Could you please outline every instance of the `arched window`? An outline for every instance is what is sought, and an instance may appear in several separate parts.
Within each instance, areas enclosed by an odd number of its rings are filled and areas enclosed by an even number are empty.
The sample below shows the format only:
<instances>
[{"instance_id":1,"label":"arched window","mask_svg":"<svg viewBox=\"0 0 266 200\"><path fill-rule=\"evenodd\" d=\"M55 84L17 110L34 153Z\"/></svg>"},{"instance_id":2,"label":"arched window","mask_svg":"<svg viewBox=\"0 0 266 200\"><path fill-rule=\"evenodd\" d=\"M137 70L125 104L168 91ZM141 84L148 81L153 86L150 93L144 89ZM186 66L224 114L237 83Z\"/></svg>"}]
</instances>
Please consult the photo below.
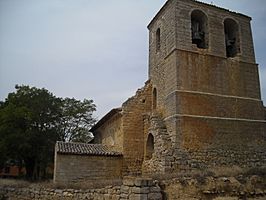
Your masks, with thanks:
<instances>
[{"instance_id":1,"label":"arched window","mask_svg":"<svg viewBox=\"0 0 266 200\"><path fill-rule=\"evenodd\" d=\"M161 32L159 27L156 32L156 51L159 51L161 46L161 33L159 32Z\"/></svg>"},{"instance_id":2,"label":"arched window","mask_svg":"<svg viewBox=\"0 0 266 200\"><path fill-rule=\"evenodd\" d=\"M208 21L207 17L202 11L198 10L194 10L191 14L191 25L192 39L192 43L197 45L198 48L208 48Z\"/></svg>"},{"instance_id":3,"label":"arched window","mask_svg":"<svg viewBox=\"0 0 266 200\"><path fill-rule=\"evenodd\" d=\"M229 18L224 20L224 31L225 37L226 55L228 57L234 57L240 52L239 31L238 24L233 19L229 19Z\"/></svg>"},{"instance_id":4,"label":"arched window","mask_svg":"<svg viewBox=\"0 0 266 200\"><path fill-rule=\"evenodd\" d=\"M156 109L157 107L157 90L155 87L153 90L153 99L152 106L153 104L153 109Z\"/></svg>"},{"instance_id":5,"label":"arched window","mask_svg":"<svg viewBox=\"0 0 266 200\"><path fill-rule=\"evenodd\" d=\"M146 154L145 159L147 160L151 159L154 152L154 136L150 133L149 132L148 138L146 144Z\"/></svg>"}]
</instances>

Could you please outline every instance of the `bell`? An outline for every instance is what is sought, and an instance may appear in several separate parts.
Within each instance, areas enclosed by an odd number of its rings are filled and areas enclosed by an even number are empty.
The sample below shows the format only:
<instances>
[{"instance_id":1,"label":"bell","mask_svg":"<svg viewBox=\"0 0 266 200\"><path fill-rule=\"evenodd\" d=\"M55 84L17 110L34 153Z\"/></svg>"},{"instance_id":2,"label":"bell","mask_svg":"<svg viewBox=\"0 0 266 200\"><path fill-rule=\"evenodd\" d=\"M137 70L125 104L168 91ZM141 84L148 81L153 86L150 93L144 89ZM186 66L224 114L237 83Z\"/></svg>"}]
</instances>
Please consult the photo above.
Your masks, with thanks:
<instances>
[{"instance_id":1,"label":"bell","mask_svg":"<svg viewBox=\"0 0 266 200\"><path fill-rule=\"evenodd\" d=\"M235 44L235 39L227 39L226 41L226 45L229 46L234 46Z\"/></svg>"},{"instance_id":2,"label":"bell","mask_svg":"<svg viewBox=\"0 0 266 200\"><path fill-rule=\"evenodd\" d=\"M197 41L202 41L202 34L201 33L197 31L198 32L193 32L192 39L192 40Z\"/></svg>"}]
</instances>

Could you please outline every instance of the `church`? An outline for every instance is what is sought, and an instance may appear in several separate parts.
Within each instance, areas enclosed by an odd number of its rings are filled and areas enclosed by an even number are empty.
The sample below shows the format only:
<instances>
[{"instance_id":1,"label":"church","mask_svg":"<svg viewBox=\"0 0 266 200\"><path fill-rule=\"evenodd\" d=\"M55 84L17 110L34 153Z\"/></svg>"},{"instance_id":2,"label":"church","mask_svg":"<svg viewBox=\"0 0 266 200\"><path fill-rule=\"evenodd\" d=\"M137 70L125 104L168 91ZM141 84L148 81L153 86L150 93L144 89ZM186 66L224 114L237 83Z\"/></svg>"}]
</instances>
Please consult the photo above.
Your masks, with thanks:
<instances>
[{"instance_id":1,"label":"church","mask_svg":"<svg viewBox=\"0 0 266 200\"><path fill-rule=\"evenodd\" d=\"M166 174L211 169L220 166L230 167L237 166L243 169L266 166L266 110L261 99L261 95L258 68L255 57L251 26L251 18L243 14L230 11L226 9L193 0L168 0L148 25L149 35L149 68L148 79L143 88L137 90L136 94L121 105L121 107L112 109L91 129L95 137L92 144L71 143L57 142L55 149L55 159L54 182L65 182L96 179L113 179L125 176L148 176L152 174Z\"/></svg>"}]
</instances>

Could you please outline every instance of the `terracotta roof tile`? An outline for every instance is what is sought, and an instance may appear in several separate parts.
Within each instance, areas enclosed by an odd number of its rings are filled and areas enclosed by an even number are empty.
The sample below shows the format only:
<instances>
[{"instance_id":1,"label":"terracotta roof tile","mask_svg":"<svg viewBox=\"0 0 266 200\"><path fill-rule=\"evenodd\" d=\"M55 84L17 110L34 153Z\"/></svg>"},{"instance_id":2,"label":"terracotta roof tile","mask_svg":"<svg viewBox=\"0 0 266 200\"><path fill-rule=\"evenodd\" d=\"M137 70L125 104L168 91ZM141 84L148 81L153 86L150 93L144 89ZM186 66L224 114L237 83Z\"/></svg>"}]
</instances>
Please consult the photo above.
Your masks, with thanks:
<instances>
[{"instance_id":1,"label":"terracotta roof tile","mask_svg":"<svg viewBox=\"0 0 266 200\"><path fill-rule=\"evenodd\" d=\"M59 141L56 143L56 147L55 151L60 154L65 154L84 155L91 155L110 156L122 156L122 153L111 150L108 146L100 144L90 144L82 143L64 142Z\"/></svg>"}]
</instances>

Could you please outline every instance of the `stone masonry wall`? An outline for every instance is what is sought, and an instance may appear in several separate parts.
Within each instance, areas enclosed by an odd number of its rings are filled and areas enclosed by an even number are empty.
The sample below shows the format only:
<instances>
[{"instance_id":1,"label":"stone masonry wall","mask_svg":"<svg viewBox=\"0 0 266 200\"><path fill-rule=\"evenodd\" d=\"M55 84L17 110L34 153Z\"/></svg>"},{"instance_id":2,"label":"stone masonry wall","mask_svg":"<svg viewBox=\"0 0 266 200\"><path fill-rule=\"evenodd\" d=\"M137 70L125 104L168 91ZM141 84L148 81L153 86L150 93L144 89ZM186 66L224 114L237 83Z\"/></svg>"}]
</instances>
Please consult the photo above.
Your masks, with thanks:
<instances>
[{"instance_id":1,"label":"stone masonry wall","mask_svg":"<svg viewBox=\"0 0 266 200\"><path fill-rule=\"evenodd\" d=\"M211 177L213 176L175 177L159 181L148 178L143 178L125 177L121 185L110 186L94 189L62 189L54 187L42 187L38 186L22 187L0 186L0 199L5 200L5 199L14 200L75 200L79 199L96 200L178 200L199 200L197 199L206 200L231 200L248 199L265 200L266 192L265 177L256 175L251 175L246 177L241 176L235 177L231 176Z\"/></svg>"},{"instance_id":2,"label":"stone masonry wall","mask_svg":"<svg viewBox=\"0 0 266 200\"><path fill-rule=\"evenodd\" d=\"M219 117L235 118L254 119L263 120L263 105L260 96L260 90L257 65L238 62L226 59L183 51L177 51L175 56L172 55L166 59L170 61L165 67L167 80L164 82L168 85L165 86L168 93L165 97L164 102L160 103L164 105L163 117L168 117L177 113L182 114ZM174 56L178 61L178 65L173 67L171 63L174 63Z\"/></svg>"},{"instance_id":3,"label":"stone masonry wall","mask_svg":"<svg viewBox=\"0 0 266 200\"><path fill-rule=\"evenodd\" d=\"M169 94L177 89L188 89L186 83L194 85L192 89L198 91L218 92L224 94L237 95L234 93L240 93L240 96L244 96L260 98L260 92L257 69L255 60L253 43L249 17L209 5L204 4L190 0L169 0L155 17L149 25L149 78L154 87L158 89L158 103L159 107L164 107L165 99ZM196 9L199 9L207 15L208 21L209 49L197 49L191 40L191 12ZM235 59L226 59L224 28L223 21L227 18L232 18L238 22L240 33L241 52ZM185 58L189 55L188 52L196 54L193 58L192 56L187 60L192 62L193 69L189 70L189 66L181 61L187 61ZM156 31L160 28L160 49L156 50ZM204 58L209 57L213 57L207 64ZM240 69L233 62L241 62ZM177 50L184 53L179 56ZM229 62L227 67L225 67L225 62ZM220 91L224 89L229 92ZM166 111L162 108L162 113ZM232 69L231 65L235 65ZM238 84L238 88L234 87ZM244 88L248 91L243 91ZM181 70L180 65L183 69Z\"/></svg>"},{"instance_id":4,"label":"stone masonry wall","mask_svg":"<svg viewBox=\"0 0 266 200\"><path fill-rule=\"evenodd\" d=\"M191 0L175 0L177 9L176 13L177 35L177 48L189 51L198 51L195 45L192 45L191 36L191 19L190 14L193 10L198 9L205 13L208 19L209 49L203 49L203 53L224 57L226 57L225 45L224 26L224 19L229 18L233 19L238 23L239 27L241 45L240 46L240 52L241 52L238 56L240 61L255 63L254 49L250 23L251 18L245 16L241 14L234 13L224 9L221 9L217 7L204 4Z\"/></svg>"},{"instance_id":5,"label":"stone masonry wall","mask_svg":"<svg viewBox=\"0 0 266 200\"><path fill-rule=\"evenodd\" d=\"M152 134L154 138L154 151L151 157L152 158L146 158L146 156L142 166L142 171L143 175L148 174L148 175L155 174L166 174L168 173L170 168L171 168L170 163L171 157L168 155L174 155L170 153L173 148L170 136L167 131L166 127L159 114L154 113L150 116L149 120L150 126L147 133ZM146 139L148 134L145 134Z\"/></svg>"},{"instance_id":6,"label":"stone masonry wall","mask_svg":"<svg viewBox=\"0 0 266 200\"><path fill-rule=\"evenodd\" d=\"M177 121L178 125L182 131L178 134L177 140L182 142L177 145L173 156L174 160L171 165L180 171L190 169L201 169L212 168L216 166L233 166L235 165L244 168L262 167L266 166L266 139L264 130L266 130L266 123L262 121L260 122L256 122L232 120L210 119L187 117L177 117ZM183 156L179 156L182 151Z\"/></svg>"},{"instance_id":7,"label":"stone masonry wall","mask_svg":"<svg viewBox=\"0 0 266 200\"><path fill-rule=\"evenodd\" d=\"M209 167L216 165L238 165L243 168L247 167L266 166L266 159L266 139L266 125L260 91L258 68L255 59L253 43L249 17L210 5L203 4L192 0L169 0L148 26L150 32L149 53L149 77L153 86L158 90L158 107L156 111L153 110L152 116L157 115L156 123L151 123L150 131L154 133L155 138L154 153L151 160L145 161L143 169L149 169L151 173L170 170L179 171ZM197 48L192 42L191 33L191 12L196 9L200 10L207 16L208 32L208 49ZM227 58L226 53L224 29L224 22L226 18L234 19L238 25L240 38L240 52L235 58ZM159 51L156 47L156 32L159 27L161 32L161 43ZM174 44L169 46L168 42L173 40ZM156 128L158 121L161 128Z\"/></svg>"},{"instance_id":8,"label":"stone masonry wall","mask_svg":"<svg viewBox=\"0 0 266 200\"><path fill-rule=\"evenodd\" d=\"M146 141L144 141L144 123L145 115L151 112L152 100L151 102L152 87L150 83L147 81L145 87L137 91L136 95L127 100L122 106L123 120L122 124L123 124L124 141L123 148L123 175L132 175L141 174L141 167L144 157L144 148Z\"/></svg>"},{"instance_id":9,"label":"stone masonry wall","mask_svg":"<svg viewBox=\"0 0 266 200\"><path fill-rule=\"evenodd\" d=\"M149 45L150 53L150 77L152 80L152 69L157 66L157 63L164 58L164 59L172 53L175 48L187 51L193 51L222 57L226 57L224 27L224 19L229 18L233 19L238 23L241 43L240 48L241 53L237 56L242 62L255 63L254 49L251 29L250 22L251 18L225 9L191 0L169 0L148 26L150 33L150 41ZM196 9L204 12L207 17L209 45L208 49L199 49L192 43L191 34L191 12ZM156 52L155 32L159 27L161 30L161 52Z\"/></svg>"},{"instance_id":10,"label":"stone masonry wall","mask_svg":"<svg viewBox=\"0 0 266 200\"><path fill-rule=\"evenodd\" d=\"M232 96L245 97L260 100L261 97L260 92L259 80L258 71L258 66L255 64L242 62L236 59L228 59L191 52L183 51L177 51L177 58L178 62L177 69L178 78L177 83L177 89L181 90L194 91L224 95Z\"/></svg>"},{"instance_id":11,"label":"stone masonry wall","mask_svg":"<svg viewBox=\"0 0 266 200\"><path fill-rule=\"evenodd\" d=\"M117 113L105 122L104 124L94 131L95 138L94 139L94 143L98 143L102 144L107 145L113 149L114 151L123 152L123 136L122 121L122 117L120 113Z\"/></svg>"},{"instance_id":12,"label":"stone masonry wall","mask_svg":"<svg viewBox=\"0 0 266 200\"><path fill-rule=\"evenodd\" d=\"M57 154L56 159L55 171L55 175L54 179L56 183L82 182L85 181L101 179L105 180L106 179L114 179L121 178L122 162L122 156L93 156L71 155Z\"/></svg>"},{"instance_id":13,"label":"stone masonry wall","mask_svg":"<svg viewBox=\"0 0 266 200\"><path fill-rule=\"evenodd\" d=\"M151 126L149 132L153 134L155 139L154 152L150 160L144 160L142 169L144 174L167 174L175 172L190 172L193 170L203 170L215 168L217 166L226 166L228 167L237 166L243 169L263 167L266 166L266 139L265 135L266 125L266 121L232 120L213 118L209 118L185 116L178 116L170 118L165 121L161 120L160 116L157 116L153 114L150 119Z\"/></svg>"},{"instance_id":14,"label":"stone masonry wall","mask_svg":"<svg viewBox=\"0 0 266 200\"><path fill-rule=\"evenodd\" d=\"M190 0L189 1L181 0L169 0L155 17L149 25L149 79L158 92L158 104L163 113L171 109L165 110L165 100L174 90L189 90L239 96L260 99L260 91L258 75L258 71L255 60L253 43L249 17L209 5L204 4ZM209 49L197 49L191 40L191 12L196 9L199 9L207 15L208 21ZM238 22L240 33L241 53L235 58L226 59L224 28L223 21L227 18L232 18ZM161 35L160 38L160 49L156 51L156 31L160 28Z\"/></svg>"},{"instance_id":15,"label":"stone masonry wall","mask_svg":"<svg viewBox=\"0 0 266 200\"><path fill-rule=\"evenodd\" d=\"M37 187L31 188L20 188L4 187L0 186L0 199L21 200L62 200L84 199L91 200L162 200L161 188L152 179L144 178L124 177L122 185L114 186L108 186L103 188L95 189L58 189Z\"/></svg>"},{"instance_id":16,"label":"stone masonry wall","mask_svg":"<svg viewBox=\"0 0 266 200\"><path fill-rule=\"evenodd\" d=\"M218 97L214 95L208 95L186 92L179 91L172 94L179 100L175 103L179 114L184 114L188 115L201 116L217 117L226 118L247 119L256 120L264 120L264 114L262 104L262 102L258 100L246 99L237 98L231 97L221 97L223 96ZM174 112L170 113L170 109L168 114L174 115Z\"/></svg>"},{"instance_id":17,"label":"stone masonry wall","mask_svg":"<svg viewBox=\"0 0 266 200\"><path fill-rule=\"evenodd\" d=\"M169 78L166 76L170 76L174 79L177 78L174 73L168 74L165 68L166 65L175 66L176 62L175 58L169 61L165 59L167 55L171 54L171 53L176 47L176 21L175 14L176 10L174 1L168 1L165 7L161 10L161 14L156 16L156 20L152 21L154 22L148 26L149 30L149 78L154 88L158 89L157 90L157 110L161 110L163 113L163 105L164 99L168 89L166 86L174 85L173 82L169 83ZM161 44L159 50L156 50L156 32L159 28L161 33L160 38Z\"/></svg>"},{"instance_id":18,"label":"stone masonry wall","mask_svg":"<svg viewBox=\"0 0 266 200\"><path fill-rule=\"evenodd\" d=\"M265 177L260 177L256 175L245 177L229 177L225 176L219 177L211 177L213 176L203 177L199 176L192 177L174 178L162 181L160 185L163 189L163 199L168 200L199 200L197 199L206 200L246 200L250 200L254 199L259 200L265 200L266 196Z\"/></svg>"}]
</instances>

